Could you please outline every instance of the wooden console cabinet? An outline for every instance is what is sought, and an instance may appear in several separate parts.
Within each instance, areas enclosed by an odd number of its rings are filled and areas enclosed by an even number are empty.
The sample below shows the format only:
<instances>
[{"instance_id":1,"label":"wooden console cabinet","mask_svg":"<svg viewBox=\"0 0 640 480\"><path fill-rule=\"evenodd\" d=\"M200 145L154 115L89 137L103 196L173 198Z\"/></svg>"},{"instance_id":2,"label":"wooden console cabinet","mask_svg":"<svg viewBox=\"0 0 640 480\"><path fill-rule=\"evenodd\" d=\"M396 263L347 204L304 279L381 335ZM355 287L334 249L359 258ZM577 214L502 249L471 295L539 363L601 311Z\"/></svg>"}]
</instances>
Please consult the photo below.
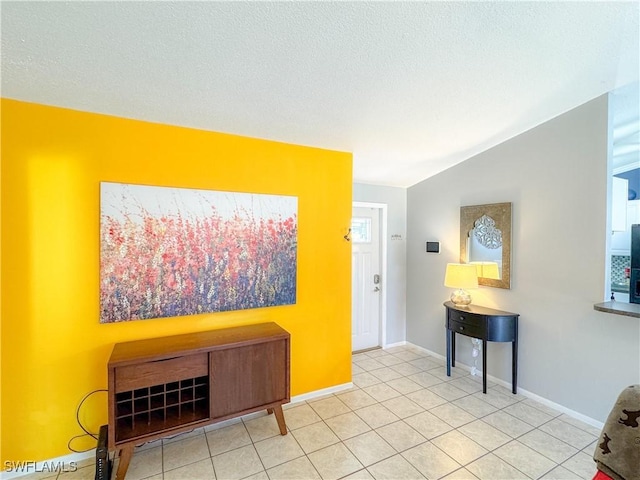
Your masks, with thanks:
<instances>
[{"instance_id":1,"label":"wooden console cabinet","mask_svg":"<svg viewBox=\"0 0 640 480\"><path fill-rule=\"evenodd\" d=\"M120 451L120 462L116 476L118 480L124 479L135 445L145 442L264 409L275 414L281 435L287 433L281 405L290 401L290 334L273 322L115 344L108 365L108 431L109 451Z\"/></svg>"}]
</instances>

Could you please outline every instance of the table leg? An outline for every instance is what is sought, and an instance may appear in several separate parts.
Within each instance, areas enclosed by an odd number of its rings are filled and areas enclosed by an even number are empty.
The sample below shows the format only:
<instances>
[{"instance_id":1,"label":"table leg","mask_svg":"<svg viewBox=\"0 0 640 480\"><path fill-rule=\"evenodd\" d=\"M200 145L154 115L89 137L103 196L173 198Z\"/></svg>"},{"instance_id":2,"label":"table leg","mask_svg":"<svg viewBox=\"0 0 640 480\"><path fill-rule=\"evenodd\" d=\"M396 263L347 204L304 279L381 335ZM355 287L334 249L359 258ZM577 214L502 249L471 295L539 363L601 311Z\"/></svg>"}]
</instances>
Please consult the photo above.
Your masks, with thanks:
<instances>
[{"instance_id":1,"label":"table leg","mask_svg":"<svg viewBox=\"0 0 640 480\"><path fill-rule=\"evenodd\" d=\"M482 342L483 364L483 393L486 394L487 388L487 356L486 358L487 352L486 353L487 347L487 340L483 339Z\"/></svg>"},{"instance_id":2,"label":"table leg","mask_svg":"<svg viewBox=\"0 0 640 480\"><path fill-rule=\"evenodd\" d=\"M451 376L451 338L452 332L448 329L445 330L446 338L446 372L447 376Z\"/></svg>"},{"instance_id":3,"label":"table leg","mask_svg":"<svg viewBox=\"0 0 640 480\"><path fill-rule=\"evenodd\" d=\"M517 343L517 336L512 343L512 393L515 394L517 393L517 348L518 350Z\"/></svg>"},{"instance_id":4,"label":"table leg","mask_svg":"<svg viewBox=\"0 0 640 480\"><path fill-rule=\"evenodd\" d=\"M454 330L450 330L451 334L451 355L452 361L451 363L452 367L455 367L455 360L456 346L455 348L456 342L455 332Z\"/></svg>"}]
</instances>

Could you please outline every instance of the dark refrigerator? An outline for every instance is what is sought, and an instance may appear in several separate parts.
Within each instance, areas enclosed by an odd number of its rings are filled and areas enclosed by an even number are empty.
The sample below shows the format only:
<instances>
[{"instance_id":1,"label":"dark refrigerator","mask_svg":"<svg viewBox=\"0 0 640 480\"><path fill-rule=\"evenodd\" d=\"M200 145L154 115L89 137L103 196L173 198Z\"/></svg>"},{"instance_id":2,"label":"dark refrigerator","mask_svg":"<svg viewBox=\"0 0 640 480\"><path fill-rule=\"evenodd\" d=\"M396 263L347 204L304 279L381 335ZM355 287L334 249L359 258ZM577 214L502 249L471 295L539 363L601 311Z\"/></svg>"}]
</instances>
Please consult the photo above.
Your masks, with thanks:
<instances>
[{"instance_id":1,"label":"dark refrigerator","mask_svg":"<svg viewBox=\"0 0 640 480\"><path fill-rule=\"evenodd\" d=\"M635 224L631 226L631 264L629 301L632 303L640 304L640 224Z\"/></svg>"}]
</instances>

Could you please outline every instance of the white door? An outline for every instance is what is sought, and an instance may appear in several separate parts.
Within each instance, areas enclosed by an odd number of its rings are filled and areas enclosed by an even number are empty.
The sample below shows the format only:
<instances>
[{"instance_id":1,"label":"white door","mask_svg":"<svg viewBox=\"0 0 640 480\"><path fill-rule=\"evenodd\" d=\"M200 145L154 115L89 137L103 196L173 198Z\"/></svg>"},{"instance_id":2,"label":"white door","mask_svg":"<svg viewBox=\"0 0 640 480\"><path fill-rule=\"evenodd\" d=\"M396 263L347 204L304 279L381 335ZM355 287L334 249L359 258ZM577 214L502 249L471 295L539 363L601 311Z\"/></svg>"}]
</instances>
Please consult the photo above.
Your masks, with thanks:
<instances>
[{"instance_id":1,"label":"white door","mask_svg":"<svg viewBox=\"0 0 640 480\"><path fill-rule=\"evenodd\" d=\"M382 286L380 264L380 208L354 207L351 228L352 250L352 352L374 347L380 346L381 295L380 291Z\"/></svg>"}]
</instances>

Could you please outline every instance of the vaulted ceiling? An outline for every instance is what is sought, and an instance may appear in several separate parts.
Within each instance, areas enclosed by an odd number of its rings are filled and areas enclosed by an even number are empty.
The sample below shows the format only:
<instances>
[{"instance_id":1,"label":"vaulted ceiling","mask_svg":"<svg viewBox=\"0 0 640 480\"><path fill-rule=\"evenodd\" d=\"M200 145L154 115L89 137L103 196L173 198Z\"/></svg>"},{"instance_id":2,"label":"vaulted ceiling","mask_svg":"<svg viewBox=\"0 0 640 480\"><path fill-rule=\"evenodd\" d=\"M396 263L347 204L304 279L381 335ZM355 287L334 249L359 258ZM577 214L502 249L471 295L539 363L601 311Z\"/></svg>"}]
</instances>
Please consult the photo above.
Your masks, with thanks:
<instances>
[{"instance_id":1,"label":"vaulted ceiling","mask_svg":"<svg viewBox=\"0 0 640 480\"><path fill-rule=\"evenodd\" d=\"M2 48L2 97L132 118L353 152L355 181L407 187L600 95L639 79L639 2L365 2L125 2L5 2L0 3Z\"/></svg>"}]
</instances>

